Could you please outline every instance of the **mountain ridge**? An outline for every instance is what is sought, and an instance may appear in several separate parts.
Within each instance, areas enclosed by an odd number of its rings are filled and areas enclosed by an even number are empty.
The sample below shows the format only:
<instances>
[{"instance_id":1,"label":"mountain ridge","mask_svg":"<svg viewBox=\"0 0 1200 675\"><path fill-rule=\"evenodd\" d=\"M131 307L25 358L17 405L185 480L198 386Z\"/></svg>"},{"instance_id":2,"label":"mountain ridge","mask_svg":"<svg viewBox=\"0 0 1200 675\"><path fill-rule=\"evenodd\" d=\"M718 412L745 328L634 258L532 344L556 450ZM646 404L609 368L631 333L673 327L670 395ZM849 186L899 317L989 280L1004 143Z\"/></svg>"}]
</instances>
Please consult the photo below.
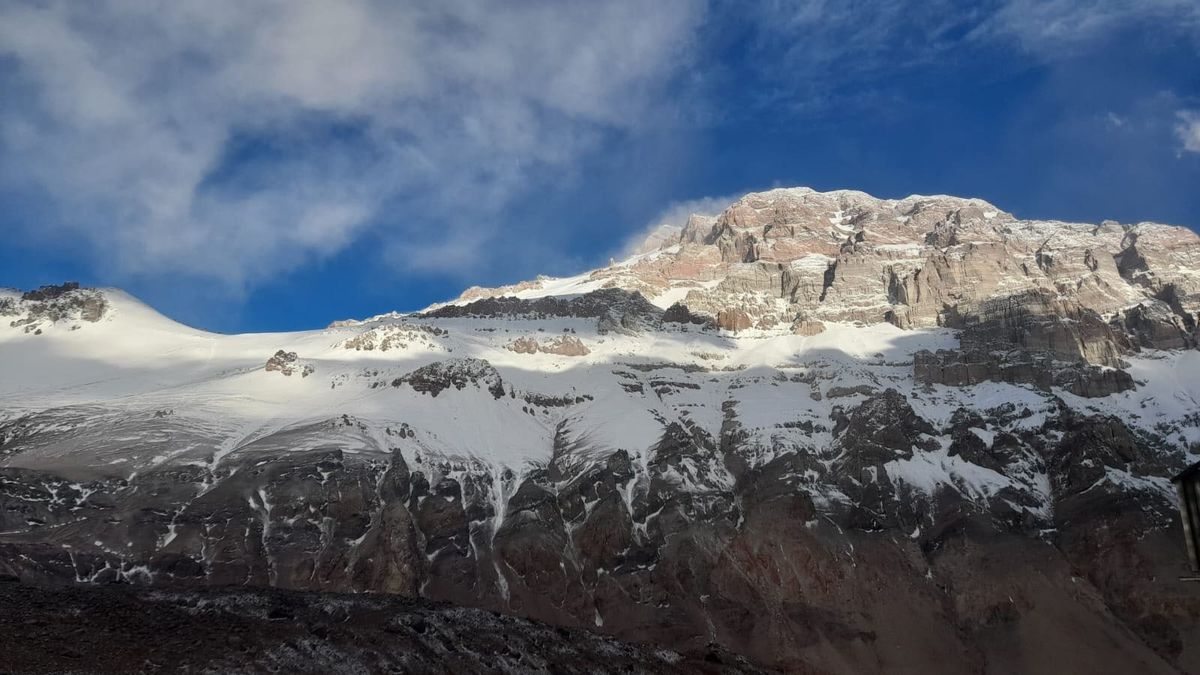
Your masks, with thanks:
<instances>
[{"instance_id":1,"label":"mountain ridge","mask_svg":"<svg viewBox=\"0 0 1200 675\"><path fill-rule=\"evenodd\" d=\"M1018 219L982 200L940 196L884 200L857 191L816 192L806 187L747 194L716 217L693 216L676 232L674 223L664 226L672 236L660 237L663 227L647 236L658 245L623 261L567 279L540 279L492 289L472 287L453 303L505 295L528 298L565 291L613 287L636 290L664 308L677 300L719 320L725 309L724 328L770 328L789 321L805 321L805 330L814 330L820 320L887 321L900 326L962 325L964 317L954 315L961 305L970 305L997 293L1046 292L1077 301L1105 316L1146 303L1179 316L1186 332L1195 330L1200 284L1194 270L1200 258L1200 238L1185 228L1149 223L1123 225L1110 221L1094 224ZM963 281L979 282L983 288L970 289ZM749 291L758 297L736 297ZM1072 282L1081 286L1069 293Z\"/></svg>"},{"instance_id":2,"label":"mountain ridge","mask_svg":"<svg viewBox=\"0 0 1200 675\"><path fill-rule=\"evenodd\" d=\"M244 585L345 592L387 592L451 602L693 651L715 641L768 668L792 672L1025 671L1049 664L1079 672L1176 672L1200 668L1200 594L1173 581L1186 571L1170 475L1200 457L1200 360L1195 327L1200 304L1200 237L1163 226L1085 226L1019 219L963 201L878 200L854 193L781 190L745 196L716 218L694 217L675 242L586 274L465 295L416 313L383 315L295 333L219 335L182 327L118 292L62 286L0 296L0 570L31 581L173 585Z\"/></svg>"}]
</instances>

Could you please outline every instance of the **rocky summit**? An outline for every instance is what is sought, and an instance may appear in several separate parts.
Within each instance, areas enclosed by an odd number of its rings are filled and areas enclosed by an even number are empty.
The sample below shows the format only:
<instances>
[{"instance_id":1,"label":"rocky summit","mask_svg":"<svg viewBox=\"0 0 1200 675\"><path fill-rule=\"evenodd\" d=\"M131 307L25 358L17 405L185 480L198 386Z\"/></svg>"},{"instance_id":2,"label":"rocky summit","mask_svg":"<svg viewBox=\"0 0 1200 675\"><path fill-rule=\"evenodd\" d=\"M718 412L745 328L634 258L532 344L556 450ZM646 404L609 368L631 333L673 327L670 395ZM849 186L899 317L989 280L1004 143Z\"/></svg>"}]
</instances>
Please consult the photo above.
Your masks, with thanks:
<instances>
[{"instance_id":1,"label":"rocky summit","mask_svg":"<svg viewBox=\"0 0 1200 675\"><path fill-rule=\"evenodd\" d=\"M253 588L212 605L227 613L284 598L295 613L333 605L360 616L378 659L393 659L385 620L331 592L390 594L518 616L522 622L469 614L486 629L474 642L508 644L504 658L556 672L588 670L603 653L620 654L630 668L820 673L983 672L1175 673L1200 671L1200 585L1179 582L1188 572L1170 476L1200 457L1200 237L1187 229L1149 223L1084 224L1020 219L981 200L939 196L884 200L858 192L796 188L747 195L720 213L660 227L628 258L579 276L468 290L452 302L294 333L219 336L176 324L120 291L64 285L0 296L0 573L31 587L76 593L79 586L122 583L148 587L102 600L122 610L150 603L185 627L211 585ZM263 664L264 654L340 654L351 642L305 633L303 653L268 641L299 639L269 626L253 633L258 652L222 665ZM589 637L578 650L559 647L546 624ZM457 641L452 611L420 618ZM393 639L429 642L406 632Z\"/></svg>"}]
</instances>

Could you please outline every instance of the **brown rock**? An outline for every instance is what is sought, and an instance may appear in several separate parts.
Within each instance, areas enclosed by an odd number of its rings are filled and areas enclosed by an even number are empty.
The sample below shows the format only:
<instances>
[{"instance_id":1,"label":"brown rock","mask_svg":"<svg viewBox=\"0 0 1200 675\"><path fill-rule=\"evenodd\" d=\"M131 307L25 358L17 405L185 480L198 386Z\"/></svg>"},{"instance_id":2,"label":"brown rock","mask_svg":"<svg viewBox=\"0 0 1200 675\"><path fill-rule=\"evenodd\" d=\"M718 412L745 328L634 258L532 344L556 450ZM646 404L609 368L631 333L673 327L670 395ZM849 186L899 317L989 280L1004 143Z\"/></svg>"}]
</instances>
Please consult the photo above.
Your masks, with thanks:
<instances>
[{"instance_id":1,"label":"brown rock","mask_svg":"<svg viewBox=\"0 0 1200 675\"><path fill-rule=\"evenodd\" d=\"M722 309L717 316L717 326L723 329L736 332L750 328L752 324L750 317L743 309Z\"/></svg>"},{"instance_id":2,"label":"brown rock","mask_svg":"<svg viewBox=\"0 0 1200 675\"><path fill-rule=\"evenodd\" d=\"M508 344L506 348L511 351L518 353L529 354L537 353L539 349L537 341L528 337L522 337L516 339Z\"/></svg>"},{"instance_id":3,"label":"brown rock","mask_svg":"<svg viewBox=\"0 0 1200 675\"><path fill-rule=\"evenodd\" d=\"M509 343L506 348L516 353L533 354L538 352L563 356L585 356L591 352L578 337L563 335L540 342L530 337L521 337Z\"/></svg>"},{"instance_id":4,"label":"brown rock","mask_svg":"<svg viewBox=\"0 0 1200 675\"><path fill-rule=\"evenodd\" d=\"M298 356L296 352L290 352L282 350L278 350L275 354L268 359L265 365L266 372L280 372L287 377L293 374Z\"/></svg>"},{"instance_id":5,"label":"brown rock","mask_svg":"<svg viewBox=\"0 0 1200 675\"><path fill-rule=\"evenodd\" d=\"M583 356L588 355L590 351L579 338L572 336L559 336L542 343L538 346L539 350L545 353L555 354L563 356Z\"/></svg>"}]
</instances>

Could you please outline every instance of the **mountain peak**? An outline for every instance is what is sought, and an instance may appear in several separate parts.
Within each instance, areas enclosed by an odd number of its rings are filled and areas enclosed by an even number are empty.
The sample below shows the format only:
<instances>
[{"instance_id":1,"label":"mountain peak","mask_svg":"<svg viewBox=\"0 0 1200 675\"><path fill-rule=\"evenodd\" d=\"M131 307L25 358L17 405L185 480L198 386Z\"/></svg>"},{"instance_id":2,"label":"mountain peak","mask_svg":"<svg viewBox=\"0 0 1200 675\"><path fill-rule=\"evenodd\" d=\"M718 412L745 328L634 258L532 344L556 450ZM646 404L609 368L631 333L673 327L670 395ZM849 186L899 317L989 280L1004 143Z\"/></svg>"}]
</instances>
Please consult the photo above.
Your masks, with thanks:
<instances>
[{"instance_id":1,"label":"mountain peak","mask_svg":"<svg viewBox=\"0 0 1200 675\"><path fill-rule=\"evenodd\" d=\"M735 315L737 328L777 329L803 323L803 330L814 330L820 321L890 322L902 327L960 325L991 297L1047 297L1088 308L1109 319L1142 302L1163 305L1162 293L1179 295L1175 313L1192 318L1200 308L1200 277L1189 271L1200 265L1200 239L1190 230L1149 223L1127 226L1108 221L1098 224L1020 219L982 199L939 195L884 199L854 190L818 191L801 186L746 194L715 215L694 214L684 223L665 223L651 231L632 256L574 277L534 280L497 288L470 288L453 305L490 297L530 298L584 293L604 287L638 291L663 309L677 302L714 319Z\"/></svg>"},{"instance_id":2,"label":"mountain peak","mask_svg":"<svg viewBox=\"0 0 1200 675\"><path fill-rule=\"evenodd\" d=\"M63 285L0 297L0 526L0 572L38 581L238 584L402 593L519 612L569 625L589 625L675 644L715 634L757 658L817 656L817 670L867 670L912 659L883 653L914 633L894 617L920 615L921 644L950 646L917 666L933 670L995 637L1011 651L1011 635L978 626L1012 625L1047 606L1073 623L1031 619L1048 650L1059 649L1082 621L1122 640L1107 657L1147 653L1138 626L1182 625L1181 641L1199 634L1172 571L1180 566L1169 479L1200 451L1200 334L1200 241L1188 231L1158 225L1078 224L1018 219L978 200L929 196L884 201L860 193L784 189L744 196L715 216L695 216L643 252L574 278L539 278L503 289L470 289L458 300L418 314L390 314L299 333L214 335L173 324L120 291ZM812 616L832 626L813 647ZM1142 621L1147 596L1164 613ZM1096 556L1096 537L1122 556ZM755 632L800 639L756 641ZM1135 672L1143 661L1113 667Z\"/></svg>"}]
</instances>

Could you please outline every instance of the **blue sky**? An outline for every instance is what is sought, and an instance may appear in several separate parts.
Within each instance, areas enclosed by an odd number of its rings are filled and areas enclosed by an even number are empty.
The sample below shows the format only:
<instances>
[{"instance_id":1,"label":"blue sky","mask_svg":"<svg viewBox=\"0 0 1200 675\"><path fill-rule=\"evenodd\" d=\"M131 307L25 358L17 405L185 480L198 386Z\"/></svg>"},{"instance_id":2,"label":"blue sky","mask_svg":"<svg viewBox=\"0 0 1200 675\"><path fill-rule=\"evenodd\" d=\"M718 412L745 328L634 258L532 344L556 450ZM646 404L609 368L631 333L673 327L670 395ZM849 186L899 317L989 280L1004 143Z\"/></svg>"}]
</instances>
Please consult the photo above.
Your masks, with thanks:
<instances>
[{"instance_id":1,"label":"blue sky","mask_svg":"<svg viewBox=\"0 0 1200 675\"><path fill-rule=\"evenodd\" d=\"M69 279L126 288L177 320L217 331L258 331L320 327L335 319L423 307L472 285L498 285L545 274L572 274L604 263L647 227L693 208L706 211L739 193L778 185L860 189L884 197L939 193L982 197L1019 216L1080 220L1160 221L1200 229L1200 4L1197 0L789 1L750 3L692 0L589 2L205 1L87 2L17 1L0 8L0 286L30 287Z\"/></svg>"}]
</instances>

